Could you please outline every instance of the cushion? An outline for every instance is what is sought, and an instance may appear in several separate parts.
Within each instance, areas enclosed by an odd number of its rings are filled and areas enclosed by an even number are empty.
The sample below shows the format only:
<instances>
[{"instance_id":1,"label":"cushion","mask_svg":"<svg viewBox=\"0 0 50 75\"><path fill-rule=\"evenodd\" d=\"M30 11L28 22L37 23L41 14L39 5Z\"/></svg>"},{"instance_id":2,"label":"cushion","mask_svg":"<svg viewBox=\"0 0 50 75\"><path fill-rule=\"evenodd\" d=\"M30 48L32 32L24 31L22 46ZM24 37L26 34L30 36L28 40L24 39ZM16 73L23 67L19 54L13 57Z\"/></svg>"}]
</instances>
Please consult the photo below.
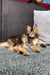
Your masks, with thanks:
<instances>
[{"instance_id":1,"label":"cushion","mask_svg":"<svg viewBox=\"0 0 50 75\"><path fill-rule=\"evenodd\" d=\"M38 31L39 35L39 39L43 41L44 43L49 44L50 44L50 11L49 10L47 11L48 10L43 11L37 10L35 10L33 11L34 15L34 24L37 24L38 25L39 33Z\"/></svg>"}]
</instances>

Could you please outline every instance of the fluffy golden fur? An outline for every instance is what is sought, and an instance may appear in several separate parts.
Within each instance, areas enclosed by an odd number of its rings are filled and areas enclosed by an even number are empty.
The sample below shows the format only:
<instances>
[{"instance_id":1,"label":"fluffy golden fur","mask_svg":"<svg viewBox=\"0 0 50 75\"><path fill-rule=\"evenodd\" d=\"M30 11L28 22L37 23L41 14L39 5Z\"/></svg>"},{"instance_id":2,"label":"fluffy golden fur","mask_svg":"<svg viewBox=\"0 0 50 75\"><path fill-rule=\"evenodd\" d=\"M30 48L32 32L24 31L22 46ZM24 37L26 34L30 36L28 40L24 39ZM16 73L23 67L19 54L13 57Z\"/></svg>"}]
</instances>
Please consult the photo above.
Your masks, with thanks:
<instances>
[{"instance_id":1,"label":"fluffy golden fur","mask_svg":"<svg viewBox=\"0 0 50 75\"><path fill-rule=\"evenodd\" d=\"M44 43L39 41L38 36L38 29L37 25L34 25L32 29L28 24L27 26L27 34L26 35L24 34L21 36L17 36L9 39L5 42L0 43L0 47L7 47L10 51L14 51L18 53L20 53L24 55L28 55L31 54L22 47L29 47L33 49L34 51L39 53L40 52L42 51L37 47L39 46L46 47L46 43L45 45Z\"/></svg>"}]
</instances>

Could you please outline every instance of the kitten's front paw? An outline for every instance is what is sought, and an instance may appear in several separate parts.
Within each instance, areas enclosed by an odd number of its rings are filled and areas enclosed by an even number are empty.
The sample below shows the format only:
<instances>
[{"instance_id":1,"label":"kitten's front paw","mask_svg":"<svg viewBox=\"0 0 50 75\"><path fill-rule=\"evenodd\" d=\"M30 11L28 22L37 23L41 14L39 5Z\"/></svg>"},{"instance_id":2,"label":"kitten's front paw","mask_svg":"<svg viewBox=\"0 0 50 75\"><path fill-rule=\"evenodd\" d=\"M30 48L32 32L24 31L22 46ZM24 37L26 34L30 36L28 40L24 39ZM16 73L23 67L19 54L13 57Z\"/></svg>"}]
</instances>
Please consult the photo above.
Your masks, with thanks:
<instances>
[{"instance_id":1,"label":"kitten's front paw","mask_svg":"<svg viewBox=\"0 0 50 75\"><path fill-rule=\"evenodd\" d=\"M36 52L39 53L42 51L39 49L37 49Z\"/></svg>"},{"instance_id":2,"label":"kitten's front paw","mask_svg":"<svg viewBox=\"0 0 50 75\"><path fill-rule=\"evenodd\" d=\"M27 56L31 53L27 52L24 52L23 55L25 56Z\"/></svg>"}]
</instances>

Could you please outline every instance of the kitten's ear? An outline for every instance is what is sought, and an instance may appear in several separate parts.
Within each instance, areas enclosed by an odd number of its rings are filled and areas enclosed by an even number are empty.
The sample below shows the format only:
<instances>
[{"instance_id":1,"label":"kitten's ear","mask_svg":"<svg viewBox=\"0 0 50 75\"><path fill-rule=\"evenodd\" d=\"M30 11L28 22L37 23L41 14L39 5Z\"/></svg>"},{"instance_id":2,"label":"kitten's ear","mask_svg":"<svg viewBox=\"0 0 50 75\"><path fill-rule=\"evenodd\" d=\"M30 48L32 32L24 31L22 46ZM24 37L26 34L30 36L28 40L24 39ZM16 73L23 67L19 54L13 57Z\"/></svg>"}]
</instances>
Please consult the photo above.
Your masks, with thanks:
<instances>
[{"instance_id":1,"label":"kitten's ear","mask_svg":"<svg viewBox=\"0 0 50 75\"><path fill-rule=\"evenodd\" d=\"M28 24L27 26L27 32L28 34L31 30L31 28Z\"/></svg>"},{"instance_id":2,"label":"kitten's ear","mask_svg":"<svg viewBox=\"0 0 50 75\"><path fill-rule=\"evenodd\" d=\"M38 26L35 24L33 27L33 32L34 30L35 34L38 34Z\"/></svg>"}]
</instances>

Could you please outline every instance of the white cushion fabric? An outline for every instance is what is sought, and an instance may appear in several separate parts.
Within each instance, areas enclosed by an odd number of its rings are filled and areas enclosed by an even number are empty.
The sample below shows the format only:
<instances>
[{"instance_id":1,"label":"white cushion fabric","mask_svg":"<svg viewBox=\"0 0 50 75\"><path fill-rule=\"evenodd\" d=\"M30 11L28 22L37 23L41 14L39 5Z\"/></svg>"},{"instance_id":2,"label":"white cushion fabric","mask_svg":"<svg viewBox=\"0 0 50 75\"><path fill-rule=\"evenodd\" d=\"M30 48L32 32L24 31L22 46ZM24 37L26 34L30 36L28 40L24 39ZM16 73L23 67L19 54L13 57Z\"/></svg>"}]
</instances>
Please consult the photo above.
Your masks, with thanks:
<instances>
[{"instance_id":1,"label":"white cushion fabric","mask_svg":"<svg viewBox=\"0 0 50 75\"><path fill-rule=\"evenodd\" d=\"M49 10L47 11L48 10L43 11L37 10L35 10L33 11L34 15L34 24L37 24L38 25L39 33L39 39L43 41L44 43L49 44L50 44L50 11Z\"/></svg>"}]
</instances>

